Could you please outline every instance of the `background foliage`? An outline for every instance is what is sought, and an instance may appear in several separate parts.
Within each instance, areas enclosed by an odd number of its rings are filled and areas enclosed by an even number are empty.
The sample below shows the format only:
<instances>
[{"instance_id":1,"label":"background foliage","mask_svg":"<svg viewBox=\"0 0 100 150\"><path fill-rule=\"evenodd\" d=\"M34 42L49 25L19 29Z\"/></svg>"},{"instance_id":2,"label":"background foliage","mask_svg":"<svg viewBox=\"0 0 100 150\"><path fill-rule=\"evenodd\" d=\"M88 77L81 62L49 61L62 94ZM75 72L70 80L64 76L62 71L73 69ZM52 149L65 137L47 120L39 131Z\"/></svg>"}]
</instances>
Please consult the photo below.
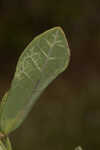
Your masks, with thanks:
<instances>
[{"instance_id":1,"label":"background foliage","mask_svg":"<svg viewBox=\"0 0 100 150\"><path fill-rule=\"evenodd\" d=\"M24 49L27 44L37 35L46 30L57 25L62 26L67 36L72 55L71 58L71 62L69 68L58 78L48 88L37 103L27 119L21 127L17 131L10 136L13 142L13 148L16 150L34 150L32 149L39 150L41 149L46 150L55 150L55 149L59 150L64 149L73 150L74 147L78 145L82 145L85 150L96 150L100 148L100 81L100 0L86 0L82 1L78 0L75 1L71 0L61 0L63 1L55 0L28 0L1 0L0 3L0 92L1 98L10 86L10 82L12 79L16 64L19 56Z\"/></svg>"}]
</instances>

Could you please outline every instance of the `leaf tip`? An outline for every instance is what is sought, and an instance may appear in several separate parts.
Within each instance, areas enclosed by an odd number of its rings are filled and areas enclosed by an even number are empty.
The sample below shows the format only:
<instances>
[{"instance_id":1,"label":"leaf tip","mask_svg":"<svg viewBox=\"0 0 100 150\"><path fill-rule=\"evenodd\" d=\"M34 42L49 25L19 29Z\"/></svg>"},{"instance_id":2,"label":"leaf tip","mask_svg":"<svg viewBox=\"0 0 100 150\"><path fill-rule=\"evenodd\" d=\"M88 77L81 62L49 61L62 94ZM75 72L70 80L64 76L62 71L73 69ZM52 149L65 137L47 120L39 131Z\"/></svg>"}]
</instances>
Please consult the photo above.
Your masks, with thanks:
<instances>
[{"instance_id":1,"label":"leaf tip","mask_svg":"<svg viewBox=\"0 0 100 150\"><path fill-rule=\"evenodd\" d=\"M62 27L60 26L55 26L57 27L53 27L58 30L64 34L64 31Z\"/></svg>"}]
</instances>

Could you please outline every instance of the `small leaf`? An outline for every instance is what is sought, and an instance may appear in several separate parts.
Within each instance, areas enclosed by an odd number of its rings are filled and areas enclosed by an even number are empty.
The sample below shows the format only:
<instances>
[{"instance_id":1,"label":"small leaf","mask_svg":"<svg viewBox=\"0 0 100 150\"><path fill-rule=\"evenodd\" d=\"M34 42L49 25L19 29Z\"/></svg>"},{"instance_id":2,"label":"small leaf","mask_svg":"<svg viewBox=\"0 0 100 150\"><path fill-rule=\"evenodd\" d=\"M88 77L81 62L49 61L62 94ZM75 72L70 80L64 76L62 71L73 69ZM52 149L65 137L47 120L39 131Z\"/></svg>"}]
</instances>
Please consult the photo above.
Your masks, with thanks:
<instances>
[{"instance_id":1,"label":"small leaf","mask_svg":"<svg viewBox=\"0 0 100 150\"><path fill-rule=\"evenodd\" d=\"M82 150L82 147L80 146L78 146L74 149L77 150Z\"/></svg>"},{"instance_id":2,"label":"small leaf","mask_svg":"<svg viewBox=\"0 0 100 150\"><path fill-rule=\"evenodd\" d=\"M12 148L10 140L7 136L5 139L3 139L4 144L7 150L12 150Z\"/></svg>"},{"instance_id":3,"label":"small leaf","mask_svg":"<svg viewBox=\"0 0 100 150\"><path fill-rule=\"evenodd\" d=\"M7 98L8 92L6 92L2 99L0 106L0 117L2 112L2 111L7 100Z\"/></svg>"},{"instance_id":4,"label":"small leaf","mask_svg":"<svg viewBox=\"0 0 100 150\"><path fill-rule=\"evenodd\" d=\"M7 150L2 141L0 139L0 150Z\"/></svg>"},{"instance_id":5,"label":"small leaf","mask_svg":"<svg viewBox=\"0 0 100 150\"><path fill-rule=\"evenodd\" d=\"M9 138L8 137L4 139L3 140L2 142L0 139L0 150L12 150L11 144Z\"/></svg>"},{"instance_id":6,"label":"small leaf","mask_svg":"<svg viewBox=\"0 0 100 150\"><path fill-rule=\"evenodd\" d=\"M6 103L4 105L3 110L1 114L0 121L1 131L2 131L6 134L10 133L11 132L17 128L23 121L31 109L33 105L36 101L37 99L44 90L57 76L67 68L69 62L70 54L68 44L65 36L62 29L60 27L56 27L52 29L51 29L35 38L26 48L20 57L17 66L13 81L12 82L10 90L9 90Z\"/></svg>"}]
</instances>

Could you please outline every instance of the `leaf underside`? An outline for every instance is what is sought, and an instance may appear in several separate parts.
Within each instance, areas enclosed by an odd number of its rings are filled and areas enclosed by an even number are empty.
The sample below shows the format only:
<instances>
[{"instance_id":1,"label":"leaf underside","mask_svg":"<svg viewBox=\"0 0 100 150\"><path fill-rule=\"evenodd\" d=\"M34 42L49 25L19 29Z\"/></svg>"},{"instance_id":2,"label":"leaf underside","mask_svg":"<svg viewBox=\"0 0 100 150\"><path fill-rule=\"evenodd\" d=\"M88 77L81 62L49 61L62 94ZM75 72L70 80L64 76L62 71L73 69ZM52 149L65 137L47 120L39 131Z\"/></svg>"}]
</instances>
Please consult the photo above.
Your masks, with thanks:
<instances>
[{"instance_id":1,"label":"leaf underside","mask_svg":"<svg viewBox=\"0 0 100 150\"><path fill-rule=\"evenodd\" d=\"M0 117L0 125L1 131L7 134L11 132L17 128L21 124L36 101L37 99L43 91L57 76L67 68L69 62L70 54L68 44L65 36L62 29L59 27L55 27L42 34L38 36L26 47L24 51L21 55L18 61L15 74L13 79L12 82L11 87L8 93L6 102L3 106L3 108Z\"/></svg>"}]
</instances>

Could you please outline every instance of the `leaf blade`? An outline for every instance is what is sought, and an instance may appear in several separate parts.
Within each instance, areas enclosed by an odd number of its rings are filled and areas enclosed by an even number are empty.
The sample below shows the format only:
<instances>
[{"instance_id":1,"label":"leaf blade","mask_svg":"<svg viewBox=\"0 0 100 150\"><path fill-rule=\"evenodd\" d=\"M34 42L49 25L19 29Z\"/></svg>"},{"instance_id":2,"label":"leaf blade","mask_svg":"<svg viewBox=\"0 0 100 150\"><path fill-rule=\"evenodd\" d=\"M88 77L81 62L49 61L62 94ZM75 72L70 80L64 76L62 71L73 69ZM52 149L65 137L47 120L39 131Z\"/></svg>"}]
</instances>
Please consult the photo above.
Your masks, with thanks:
<instances>
[{"instance_id":1,"label":"leaf blade","mask_svg":"<svg viewBox=\"0 0 100 150\"><path fill-rule=\"evenodd\" d=\"M44 90L58 75L66 69L69 63L70 54L68 44L65 36L61 28L60 27L56 27L54 28L49 30L45 32L41 35L35 38L26 48L20 57L17 66L13 81L12 80L11 88L8 94L6 103L1 114L0 123L2 131L6 134L7 134L17 128L23 121L37 99ZM13 106L12 108L10 107Z\"/></svg>"}]
</instances>

